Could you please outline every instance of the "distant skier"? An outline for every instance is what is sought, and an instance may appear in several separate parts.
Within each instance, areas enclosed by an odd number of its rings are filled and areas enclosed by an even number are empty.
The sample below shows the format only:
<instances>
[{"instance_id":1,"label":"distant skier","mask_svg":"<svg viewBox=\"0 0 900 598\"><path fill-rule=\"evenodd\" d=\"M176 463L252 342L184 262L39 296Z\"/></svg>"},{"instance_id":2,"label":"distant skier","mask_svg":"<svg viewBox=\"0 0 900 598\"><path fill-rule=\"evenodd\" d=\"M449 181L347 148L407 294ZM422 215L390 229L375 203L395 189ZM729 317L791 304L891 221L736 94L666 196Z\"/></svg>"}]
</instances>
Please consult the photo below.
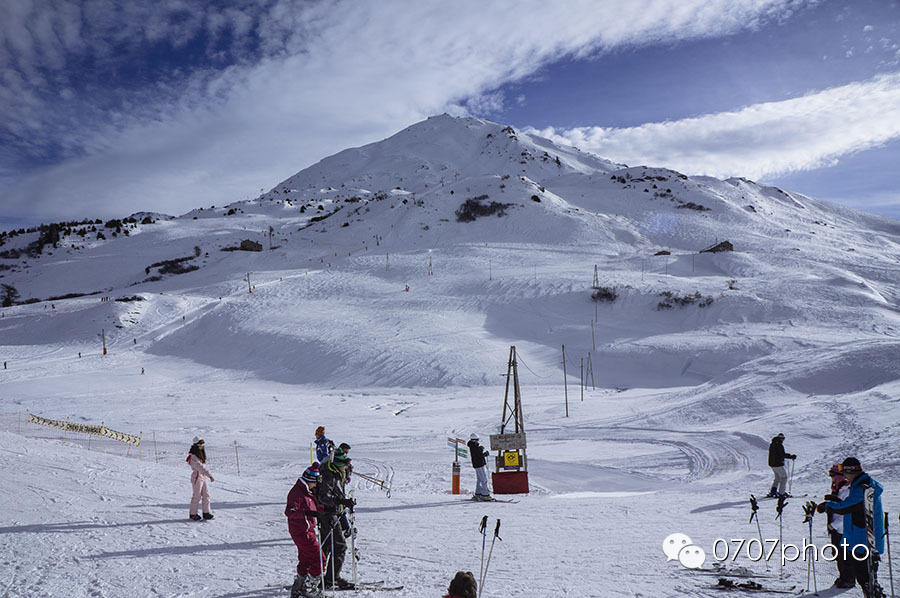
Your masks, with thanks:
<instances>
[{"instance_id":1,"label":"distant skier","mask_svg":"<svg viewBox=\"0 0 900 598\"><path fill-rule=\"evenodd\" d=\"M488 480L486 462L489 452L479 444L479 436L475 433L471 433L470 440L466 443L469 449L471 461L476 474L476 489L473 498L476 500L488 501L492 500Z\"/></svg>"},{"instance_id":2,"label":"distant skier","mask_svg":"<svg viewBox=\"0 0 900 598\"><path fill-rule=\"evenodd\" d=\"M825 502L818 506L818 510L830 509L834 514L843 515L843 530L842 547L845 542L853 554L847 558L847 563L856 582L862 587L865 598L880 598L884 596L883 590L877 582L877 573L880 556L885 551L884 534L884 518L881 498L883 491L882 485L864 472L858 459L849 456L841 464L841 472L850 482L848 497L840 501L835 495L828 495ZM864 558L868 551L870 557Z\"/></svg>"},{"instance_id":3,"label":"distant skier","mask_svg":"<svg viewBox=\"0 0 900 598\"><path fill-rule=\"evenodd\" d=\"M325 430L324 426L318 426L315 431L315 442L316 450L315 448L316 461L322 466L330 460L335 448L333 442L325 436Z\"/></svg>"},{"instance_id":4,"label":"distant skier","mask_svg":"<svg viewBox=\"0 0 900 598\"><path fill-rule=\"evenodd\" d=\"M477 598L477 584L473 574L469 572L458 571L455 576L451 581L446 594L443 598Z\"/></svg>"},{"instance_id":5,"label":"distant skier","mask_svg":"<svg viewBox=\"0 0 900 598\"><path fill-rule=\"evenodd\" d=\"M345 508L352 510L356 501L345 496L344 489L347 471L350 465L350 457L342 451L335 451L331 460L320 467L321 478L316 490L316 498L320 508L319 529L323 550L330 558L324 573L326 586L341 589L354 589L354 584L340 576L347 546L341 523L341 517Z\"/></svg>"},{"instance_id":6,"label":"distant skier","mask_svg":"<svg viewBox=\"0 0 900 598\"><path fill-rule=\"evenodd\" d=\"M214 518L210 510L210 497L208 487L208 482L213 482L214 478L205 466L206 461L205 444L204 440L198 437L194 437L186 461L192 469L191 479L192 489L192 496L189 509L190 520L208 520ZM197 512L202 499L202 518Z\"/></svg>"},{"instance_id":7,"label":"distant skier","mask_svg":"<svg viewBox=\"0 0 900 598\"><path fill-rule=\"evenodd\" d=\"M844 530L843 515L836 514L833 510L825 508L823 503L823 511L827 511L827 529L831 544L836 547L836 563L839 574L833 585L838 588L852 588L855 584L853 573L845 557L844 551L840 548ZM831 484L830 495L839 500L848 498L850 481L842 473L842 465L834 464L827 473L831 478Z\"/></svg>"},{"instance_id":8,"label":"distant skier","mask_svg":"<svg viewBox=\"0 0 900 598\"><path fill-rule=\"evenodd\" d=\"M783 444L785 437L783 433L780 433L772 439L769 447L768 462L774 473L774 480L771 489L767 496L772 497L787 496L786 488L787 478L787 474L785 468L785 459L795 460L797 455L786 453Z\"/></svg>"},{"instance_id":9,"label":"distant skier","mask_svg":"<svg viewBox=\"0 0 900 598\"><path fill-rule=\"evenodd\" d=\"M297 548L298 556L297 573L291 591L291 598L321 596L322 568L325 558L320 547L316 532L317 518L319 514L314 492L320 478L319 466L315 463L304 471L288 494L285 511L288 521L289 533Z\"/></svg>"}]
</instances>

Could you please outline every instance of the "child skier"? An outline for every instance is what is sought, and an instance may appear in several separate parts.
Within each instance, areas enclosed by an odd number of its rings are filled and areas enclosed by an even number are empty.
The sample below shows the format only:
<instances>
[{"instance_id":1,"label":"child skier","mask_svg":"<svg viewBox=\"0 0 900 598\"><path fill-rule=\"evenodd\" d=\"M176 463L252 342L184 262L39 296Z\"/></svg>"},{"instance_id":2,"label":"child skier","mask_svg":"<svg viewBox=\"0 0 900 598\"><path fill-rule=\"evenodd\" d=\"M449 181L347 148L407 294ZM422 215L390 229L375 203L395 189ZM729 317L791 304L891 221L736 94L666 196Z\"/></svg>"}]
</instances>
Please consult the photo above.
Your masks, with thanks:
<instances>
[{"instance_id":1,"label":"child skier","mask_svg":"<svg viewBox=\"0 0 900 598\"><path fill-rule=\"evenodd\" d=\"M298 556L297 573L291 591L291 598L305 597L316 598L322 595L322 566L324 559L316 533L318 507L314 497L314 492L320 478L318 467L315 463L304 471L288 494L285 514L288 519L289 533L297 548Z\"/></svg>"},{"instance_id":2,"label":"child skier","mask_svg":"<svg viewBox=\"0 0 900 598\"><path fill-rule=\"evenodd\" d=\"M198 437L194 437L186 461L192 469L191 479L192 489L192 496L189 509L189 515L191 520L208 520L214 518L210 510L210 497L208 487L208 482L213 482L214 478L209 472L205 465L206 461L205 446L204 440ZM202 499L202 518L197 512Z\"/></svg>"},{"instance_id":3,"label":"child skier","mask_svg":"<svg viewBox=\"0 0 900 598\"><path fill-rule=\"evenodd\" d=\"M318 426L315 431L316 461L322 466L329 461L330 461L334 451L334 443L325 436L325 430L324 426Z\"/></svg>"},{"instance_id":4,"label":"child skier","mask_svg":"<svg viewBox=\"0 0 900 598\"><path fill-rule=\"evenodd\" d=\"M486 460L490 453L479 444L479 438L477 434L472 433L470 439L467 443L470 453L471 462L476 474L476 489L473 498L474 500L488 501L492 500L488 483Z\"/></svg>"},{"instance_id":5,"label":"child skier","mask_svg":"<svg viewBox=\"0 0 900 598\"><path fill-rule=\"evenodd\" d=\"M833 585L837 588L854 588L855 582L844 552L840 547L844 529L843 516L835 513L830 509L825 509L827 513L827 529L830 538L830 542L836 549L836 563L839 574ZM831 478L831 488L830 495L841 501L848 497L850 481L842 473L842 466L835 463L830 469L828 473Z\"/></svg>"},{"instance_id":6,"label":"child skier","mask_svg":"<svg viewBox=\"0 0 900 598\"><path fill-rule=\"evenodd\" d=\"M774 480L770 491L767 496L772 497L787 496L786 488L787 480L787 474L785 470L785 459L795 460L797 455L786 453L783 444L785 437L783 433L778 433L771 441L769 448L768 463L774 473Z\"/></svg>"}]
</instances>

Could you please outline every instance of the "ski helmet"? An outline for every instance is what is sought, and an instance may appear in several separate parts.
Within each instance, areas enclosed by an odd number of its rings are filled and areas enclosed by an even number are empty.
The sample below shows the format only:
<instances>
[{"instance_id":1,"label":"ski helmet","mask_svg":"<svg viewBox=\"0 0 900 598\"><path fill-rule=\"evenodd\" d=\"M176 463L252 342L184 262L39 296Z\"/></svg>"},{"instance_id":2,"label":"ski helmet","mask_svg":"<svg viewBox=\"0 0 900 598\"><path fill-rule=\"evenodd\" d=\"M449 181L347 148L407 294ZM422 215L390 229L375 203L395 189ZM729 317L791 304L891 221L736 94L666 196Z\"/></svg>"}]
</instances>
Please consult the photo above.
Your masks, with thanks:
<instances>
[{"instance_id":1,"label":"ski helmet","mask_svg":"<svg viewBox=\"0 0 900 598\"><path fill-rule=\"evenodd\" d=\"M470 436L470 440L479 440L479 436L475 433L472 433Z\"/></svg>"},{"instance_id":2,"label":"ski helmet","mask_svg":"<svg viewBox=\"0 0 900 598\"><path fill-rule=\"evenodd\" d=\"M205 442L200 437L196 436L195 436L192 441L193 446L194 445L199 444Z\"/></svg>"},{"instance_id":3,"label":"ski helmet","mask_svg":"<svg viewBox=\"0 0 900 598\"><path fill-rule=\"evenodd\" d=\"M847 457L842 463L842 469L841 467L843 473L855 473L862 472L862 468L860 463L858 459L854 457Z\"/></svg>"}]
</instances>

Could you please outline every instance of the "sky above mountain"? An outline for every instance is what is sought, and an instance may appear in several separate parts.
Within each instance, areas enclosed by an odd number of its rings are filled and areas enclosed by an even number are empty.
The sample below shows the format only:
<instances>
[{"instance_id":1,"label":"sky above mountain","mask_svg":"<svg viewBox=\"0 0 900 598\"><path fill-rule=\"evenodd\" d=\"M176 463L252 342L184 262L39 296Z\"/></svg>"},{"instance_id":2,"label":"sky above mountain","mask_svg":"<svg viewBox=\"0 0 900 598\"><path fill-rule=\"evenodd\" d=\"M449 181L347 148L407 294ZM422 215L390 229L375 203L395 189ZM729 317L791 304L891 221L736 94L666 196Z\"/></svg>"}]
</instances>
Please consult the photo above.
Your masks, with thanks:
<instances>
[{"instance_id":1,"label":"sky above mountain","mask_svg":"<svg viewBox=\"0 0 900 598\"><path fill-rule=\"evenodd\" d=\"M434 113L470 115L510 124L621 162L671 167L692 175L743 176L880 214L900 216L900 3L881 0L746 0L647 0L495 3L471 2L359 2L259 0L224 2L115 2L111 0L16 0L0 3L0 226L82 216L119 216L143 209L179 214L193 208L248 198L340 149L376 141Z\"/></svg>"}]
</instances>

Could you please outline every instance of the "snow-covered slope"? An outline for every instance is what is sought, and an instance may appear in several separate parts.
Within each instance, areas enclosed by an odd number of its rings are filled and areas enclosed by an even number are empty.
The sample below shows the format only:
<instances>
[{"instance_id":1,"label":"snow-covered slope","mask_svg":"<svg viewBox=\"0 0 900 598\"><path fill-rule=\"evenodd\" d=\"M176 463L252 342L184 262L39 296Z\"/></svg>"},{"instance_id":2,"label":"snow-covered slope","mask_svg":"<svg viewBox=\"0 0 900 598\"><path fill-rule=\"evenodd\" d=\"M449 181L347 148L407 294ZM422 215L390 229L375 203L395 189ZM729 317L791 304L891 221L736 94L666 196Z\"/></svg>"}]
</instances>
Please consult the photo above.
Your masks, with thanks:
<instances>
[{"instance_id":1,"label":"snow-covered slope","mask_svg":"<svg viewBox=\"0 0 900 598\"><path fill-rule=\"evenodd\" d=\"M156 430L176 449L197 432L225 452L236 438L249 455L244 477L223 475L216 527L182 528L184 465L139 463L11 434L0 436L4 466L0 511L9 513L3 554L31 555L4 559L11 595L127 594L265 596L278 593L263 586L287 580L292 565L279 505L305 457L306 435L322 422L373 467L395 466L398 486L392 499L368 494L367 576L402 578L409 596L438 595L455 568L471 568L477 539L465 535L479 516L450 498L445 436L494 431L500 417L502 377L510 344L520 354L533 496L507 509L488 507L513 529L505 558L524 567L500 569L494 595L521 595L533 590L580 595L703 593L656 553L663 537L675 530L697 535L709 552L716 536L743 533L745 494L768 489L764 451L773 433L783 431L798 459L795 484L818 495L826 465L852 451L882 480L894 485L900 382L900 223L741 179L692 178L665 168L618 164L486 121L443 115L418 123L386 140L336 154L292 176L254 200L199 208L176 218L141 212L121 222L82 222L0 237L0 282L18 290L20 303L0 310L0 412L26 409L51 417L112 423L127 430ZM65 547L62 572L44 575L43 542ZM156 573L114 574L104 564L122 561ZM566 351L570 418L565 417L561 345ZM408 531L410 552L391 545L398 529ZM598 563L581 577L571 574L582 558ZM578 385L583 362L589 385L582 402ZM592 300L594 267L602 294L611 300ZM261 252L238 250L244 240L260 243ZM598 545L612 530L622 546ZM734 251L700 252L727 241ZM100 358L102 329L110 354ZM626 586L602 586L612 576Z\"/></svg>"}]
</instances>

